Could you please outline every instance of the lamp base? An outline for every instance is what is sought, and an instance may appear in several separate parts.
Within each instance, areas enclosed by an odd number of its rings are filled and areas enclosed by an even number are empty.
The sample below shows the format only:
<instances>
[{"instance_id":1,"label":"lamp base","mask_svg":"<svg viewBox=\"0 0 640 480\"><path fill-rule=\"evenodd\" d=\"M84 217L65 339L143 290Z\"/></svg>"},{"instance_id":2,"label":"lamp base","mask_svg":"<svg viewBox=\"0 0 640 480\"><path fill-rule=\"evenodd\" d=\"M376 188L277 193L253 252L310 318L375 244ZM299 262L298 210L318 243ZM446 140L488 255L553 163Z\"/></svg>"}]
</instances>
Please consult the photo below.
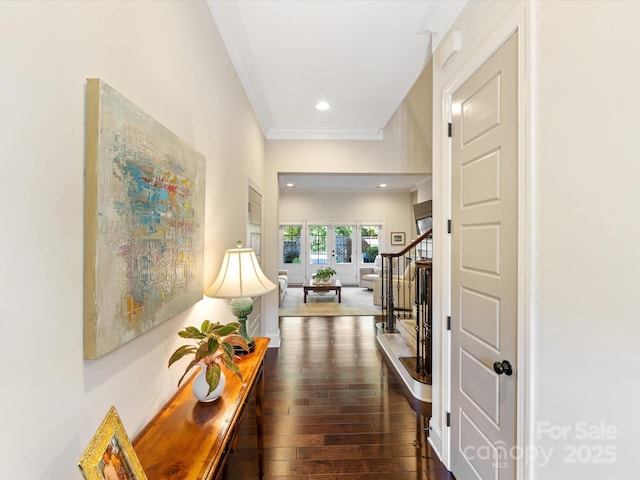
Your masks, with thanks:
<instances>
[{"instance_id":1,"label":"lamp base","mask_svg":"<svg viewBox=\"0 0 640 480\"><path fill-rule=\"evenodd\" d=\"M241 356L246 354L251 353L255 350L255 342L256 341L252 340L249 342L247 342L249 348L249 352L241 347L234 345L234 351L235 355Z\"/></svg>"},{"instance_id":2,"label":"lamp base","mask_svg":"<svg viewBox=\"0 0 640 480\"><path fill-rule=\"evenodd\" d=\"M249 352L240 347L234 346L235 355L244 355L253 352L255 348L255 342L247 333L246 325L247 317L251 314L253 307L253 303L252 299L248 297L234 299L230 302L233 314L236 316L240 325L239 333L247 343L249 347Z\"/></svg>"}]
</instances>

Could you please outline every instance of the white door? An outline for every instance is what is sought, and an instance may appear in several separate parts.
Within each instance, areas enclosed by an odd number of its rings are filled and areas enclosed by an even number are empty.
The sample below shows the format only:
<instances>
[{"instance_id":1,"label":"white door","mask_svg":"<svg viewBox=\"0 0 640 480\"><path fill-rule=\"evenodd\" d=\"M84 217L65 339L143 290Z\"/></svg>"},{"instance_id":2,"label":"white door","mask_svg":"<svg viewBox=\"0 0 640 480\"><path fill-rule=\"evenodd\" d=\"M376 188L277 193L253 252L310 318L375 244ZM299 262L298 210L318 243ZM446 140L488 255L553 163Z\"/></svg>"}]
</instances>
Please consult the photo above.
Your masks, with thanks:
<instances>
[{"instance_id":1,"label":"white door","mask_svg":"<svg viewBox=\"0 0 640 480\"><path fill-rule=\"evenodd\" d=\"M324 224L314 223L308 225L308 266L307 279L321 266L328 266L336 269L336 277L345 285L356 284L356 266L354 254L355 228L355 222L339 224Z\"/></svg>"},{"instance_id":2,"label":"white door","mask_svg":"<svg viewBox=\"0 0 640 480\"><path fill-rule=\"evenodd\" d=\"M357 283L356 265L357 257L356 248L357 244L356 239L356 225L354 221L353 223L332 224L331 260L332 266L337 271L337 276L343 285L351 285Z\"/></svg>"},{"instance_id":3,"label":"white door","mask_svg":"<svg viewBox=\"0 0 640 480\"><path fill-rule=\"evenodd\" d=\"M516 384L518 371L516 363L517 316L517 119L518 106L517 87L518 35L514 35L455 92L452 102L452 204L451 369L451 460L452 472L458 480L478 479L507 480L516 479L514 447L516 440Z\"/></svg>"}]
</instances>

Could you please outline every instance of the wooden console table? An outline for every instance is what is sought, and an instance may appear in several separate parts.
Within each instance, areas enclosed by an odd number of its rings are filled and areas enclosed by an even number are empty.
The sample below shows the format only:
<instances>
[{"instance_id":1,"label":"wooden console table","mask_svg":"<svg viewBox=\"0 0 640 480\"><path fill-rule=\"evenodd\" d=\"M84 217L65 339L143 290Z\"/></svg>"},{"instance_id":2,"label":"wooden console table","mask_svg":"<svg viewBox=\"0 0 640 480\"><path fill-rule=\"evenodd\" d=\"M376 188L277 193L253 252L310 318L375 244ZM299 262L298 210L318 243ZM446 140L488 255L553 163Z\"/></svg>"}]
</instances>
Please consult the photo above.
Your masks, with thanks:
<instances>
[{"instance_id":1,"label":"wooden console table","mask_svg":"<svg viewBox=\"0 0 640 480\"><path fill-rule=\"evenodd\" d=\"M212 403L201 403L196 400L191 389L193 377L179 388L177 392L140 433L133 442L134 449L149 480L189 480L201 479L212 480L222 478L228 456L234 448L243 411L251 396L255 393L258 451L259 479L263 476L264 455L263 444L263 362L269 342L269 338L255 338L256 346L252 353L242 356L238 364L243 377L242 381L233 373L225 371L227 382L222 396Z\"/></svg>"}]
</instances>

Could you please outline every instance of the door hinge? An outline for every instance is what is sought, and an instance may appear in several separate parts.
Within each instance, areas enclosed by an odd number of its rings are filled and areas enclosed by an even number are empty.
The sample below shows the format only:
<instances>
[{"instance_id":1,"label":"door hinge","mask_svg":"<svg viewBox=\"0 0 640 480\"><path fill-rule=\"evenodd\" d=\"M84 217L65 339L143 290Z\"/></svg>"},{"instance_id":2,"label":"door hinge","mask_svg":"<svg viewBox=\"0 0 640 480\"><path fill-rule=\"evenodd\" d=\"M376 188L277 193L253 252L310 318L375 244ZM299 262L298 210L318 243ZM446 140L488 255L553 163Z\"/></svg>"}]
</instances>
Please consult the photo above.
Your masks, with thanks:
<instances>
[{"instance_id":1,"label":"door hinge","mask_svg":"<svg viewBox=\"0 0 640 480\"><path fill-rule=\"evenodd\" d=\"M447 330L451 331L451 316L447 316Z\"/></svg>"},{"instance_id":2,"label":"door hinge","mask_svg":"<svg viewBox=\"0 0 640 480\"><path fill-rule=\"evenodd\" d=\"M452 221L450 218L447 222L447 233L450 234L452 233Z\"/></svg>"},{"instance_id":3,"label":"door hinge","mask_svg":"<svg viewBox=\"0 0 640 480\"><path fill-rule=\"evenodd\" d=\"M449 427L451 426L451 416L450 412L447 412L446 417L446 426Z\"/></svg>"},{"instance_id":4,"label":"door hinge","mask_svg":"<svg viewBox=\"0 0 640 480\"><path fill-rule=\"evenodd\" d=\"M448 123L448 137L451 138L452 136L452 123Z\"/></svg>"}]
</instances>

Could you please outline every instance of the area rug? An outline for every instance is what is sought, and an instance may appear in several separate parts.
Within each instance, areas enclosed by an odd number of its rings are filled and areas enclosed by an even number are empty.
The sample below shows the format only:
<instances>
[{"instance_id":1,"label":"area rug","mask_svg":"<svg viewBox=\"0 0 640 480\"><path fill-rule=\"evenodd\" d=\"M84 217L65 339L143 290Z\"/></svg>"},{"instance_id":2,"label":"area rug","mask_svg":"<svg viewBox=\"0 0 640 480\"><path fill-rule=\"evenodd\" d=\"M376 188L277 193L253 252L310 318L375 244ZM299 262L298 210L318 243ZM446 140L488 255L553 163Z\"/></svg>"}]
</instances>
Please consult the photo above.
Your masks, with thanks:
<instances>
[{"instance_id":1,"label":"area rug","mask_svg":"<svg viewBox=\"0 0 640 480\"><path fill-rule=\"evenodd\" d=\"M303 287L289 287L279 309L279 316L348 316L381 315L381 307L373 305L373 293L365 288L357 287L342 287L342 303L338 303L337 295L333 292L317 292L309 292L306 305L304 302Z\"/></svg>"}]
</instances>

